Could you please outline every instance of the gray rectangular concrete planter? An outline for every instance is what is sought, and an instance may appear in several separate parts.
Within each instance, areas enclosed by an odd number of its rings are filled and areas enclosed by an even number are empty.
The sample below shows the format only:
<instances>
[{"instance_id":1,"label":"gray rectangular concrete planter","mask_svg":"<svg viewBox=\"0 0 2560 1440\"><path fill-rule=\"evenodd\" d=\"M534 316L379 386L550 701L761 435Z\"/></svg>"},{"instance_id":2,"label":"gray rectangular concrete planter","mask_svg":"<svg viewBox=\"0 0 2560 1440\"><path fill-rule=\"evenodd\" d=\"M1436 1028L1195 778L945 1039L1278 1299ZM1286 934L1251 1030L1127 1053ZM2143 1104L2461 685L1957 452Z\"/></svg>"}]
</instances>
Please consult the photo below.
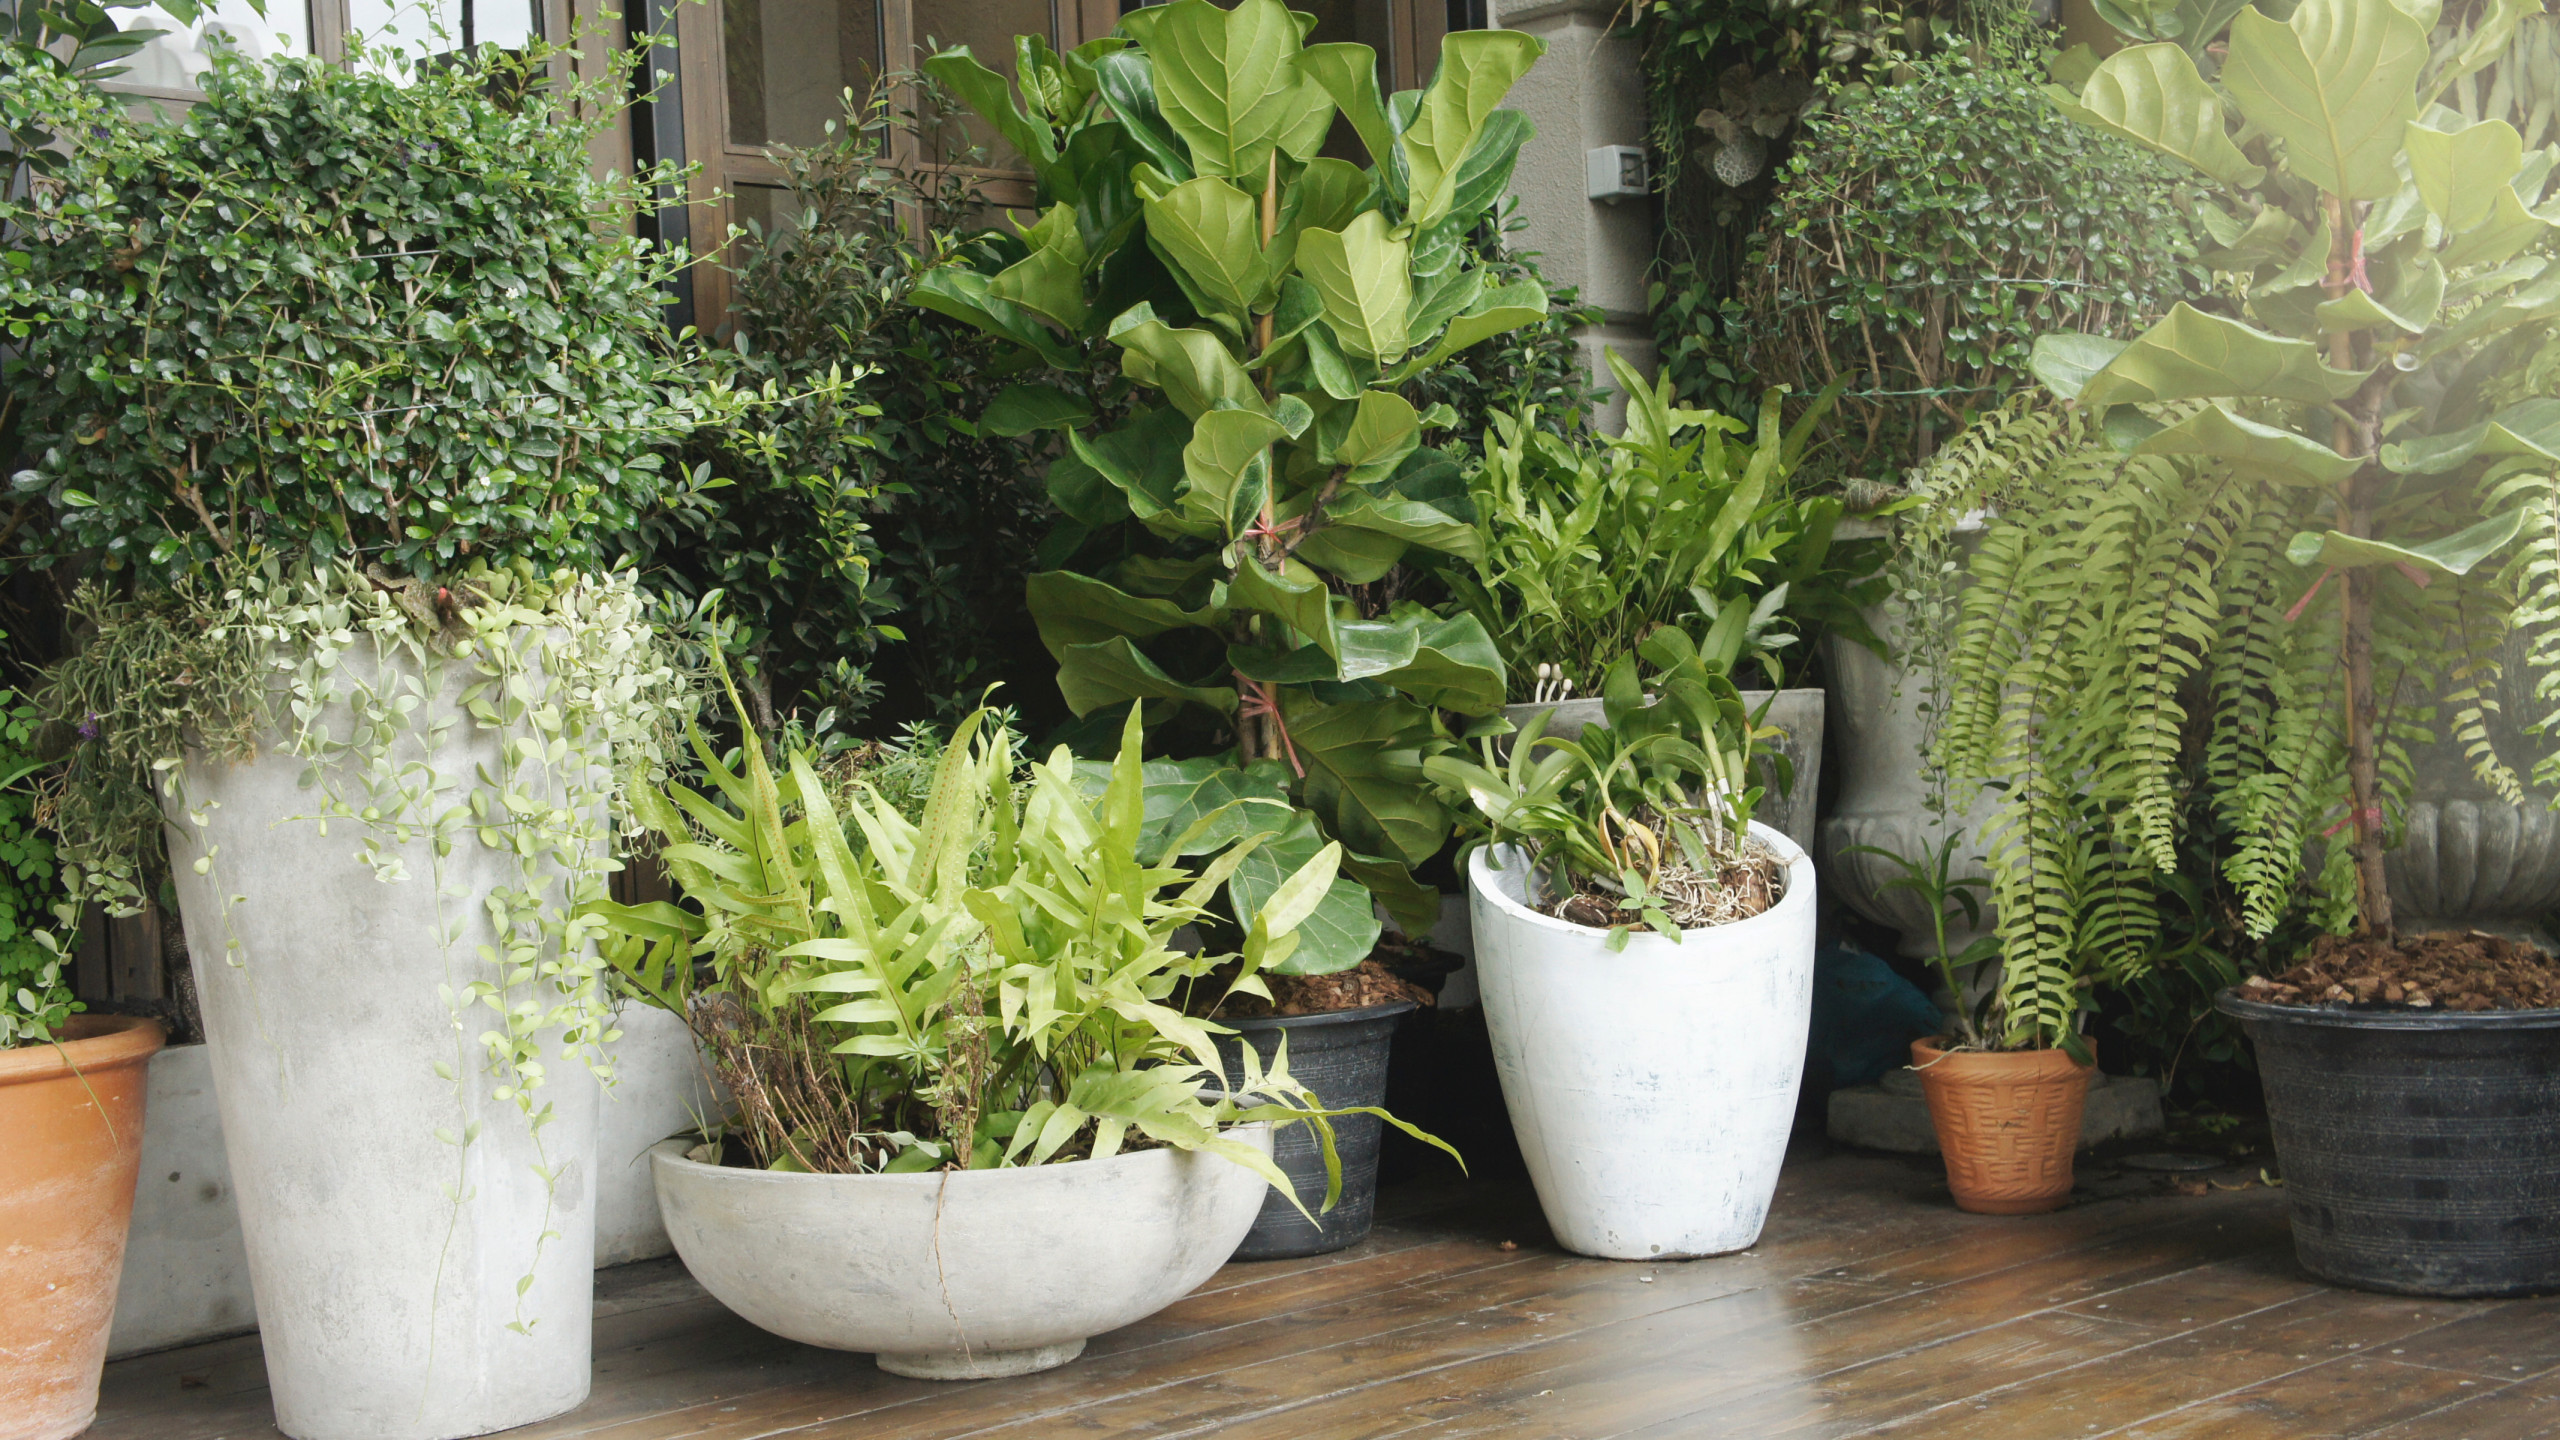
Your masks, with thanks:
<instances>
[{"instance_id":1,"label":"gray rectangular concrete planter","mask_svg":"<svg viewBox=\"0 0 2560 1440\"><path fill-rule=\"evenodd\" d=\"M108 1351L119 1357L246 1333L256 1328L255 1304L206 1046L170 1047L152 1060L141 1175ZM626 1005L617 1021L625 1036L616 1046L617 1083L606 1092L599 1117L595 1199L594 1261L600 1267L671 1254L646 1155L651 1144L690 1128L721 1105L697 1063L690 1034L676 1017L647 1006Z\"/></svg>"}]
</instances>

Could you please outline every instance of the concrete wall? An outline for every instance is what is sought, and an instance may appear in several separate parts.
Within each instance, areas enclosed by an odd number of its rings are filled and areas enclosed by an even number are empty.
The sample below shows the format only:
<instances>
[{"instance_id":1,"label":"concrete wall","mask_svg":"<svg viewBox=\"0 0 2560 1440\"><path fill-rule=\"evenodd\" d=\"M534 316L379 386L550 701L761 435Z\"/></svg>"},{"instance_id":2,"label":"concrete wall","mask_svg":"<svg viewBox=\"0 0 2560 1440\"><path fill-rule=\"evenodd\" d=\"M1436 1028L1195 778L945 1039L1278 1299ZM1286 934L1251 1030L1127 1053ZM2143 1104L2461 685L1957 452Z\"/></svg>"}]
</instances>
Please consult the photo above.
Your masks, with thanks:
<instances>
[{"instance_id":1,"label":"concrete wall","mask_svg":"<svg viewBox=\"0 0 2560 1440\"><path fill-rule=\"evenodd\" d=\"M1614 31L1610 22L1623 8L1623 0L1493 0L1492 22L1544 38L1549 50L1510 94L1508 105L1531 118L1537 133L1523 150L1513 182L1527 226L1511 240L1521 248L1541 252L1539 264L1550 283L1577 286L1583 301L1603 308L1605 323L1585 329L1579 337L1594 376L1609 384L1601 350L1612 347L1649 377L1658 361L1646 304L1647 275L1656 249L1655 204L1643 198L1609 204L1588 199L1585 153L1602 145L1645 145L1647 126L1638 48L1622 22ZM1601 416L1603 430L1614 433L1624 410L1618 403Z\"/></svg>"},{"instance_id":2,"label":"concrete wall","mask_svg":"<svg viewBox=\"0 0 2560 1440\"><path fill-rule=\"evenodd\" d=\"M193 1045L166 1049L152 1060L140 1178L110 1343L110 1355L123 1356L255 1330L255 1308L206 1047ZM670 1254L647 1165L638 1161L650 1144L687 1128L713 1107L687 1031L672 1015L629 1004L619 1018L625 1036L616 1049L622 1077L606 1095L599 1126L595 1258L599 1267Z\"/></svg>"}]
</instances>

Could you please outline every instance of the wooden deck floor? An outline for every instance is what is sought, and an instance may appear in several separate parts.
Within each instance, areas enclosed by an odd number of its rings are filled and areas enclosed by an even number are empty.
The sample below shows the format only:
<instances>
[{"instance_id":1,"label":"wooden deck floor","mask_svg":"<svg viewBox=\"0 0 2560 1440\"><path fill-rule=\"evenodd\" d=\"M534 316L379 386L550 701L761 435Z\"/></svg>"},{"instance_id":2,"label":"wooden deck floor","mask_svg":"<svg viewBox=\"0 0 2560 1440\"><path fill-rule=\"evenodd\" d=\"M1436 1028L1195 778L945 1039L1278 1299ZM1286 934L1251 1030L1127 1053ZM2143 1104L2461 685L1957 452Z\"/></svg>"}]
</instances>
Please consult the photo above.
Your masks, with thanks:
<instances>
[{"instance_id":1,"label":"wooden deck floor","mask_svg":"<svg viewBox=\"0 0 2560 1440\"><path fill-rule=\"evenodd\" d=\"M769 1337L726 1312L670 1261L625 1267L600 1279L593 1397L578 1411L510 1437L896 1439L969 1436L1462 1437L1887 1436L2062 1440L2091 1436L2492 1440L2560 1434L2560 1301L2425 1302L2340 1291L2311 1282L2292 1263L2279 1193L2256 1187L2189 1198L2147 1179L2092 1174L2096 1192L2053 1216L2002 1220L1960 1215L1928 1168L1902 1160L1836 1153L1793 1161L1763 1243L1745 1255L1685 1263L1633 1264L1580 1260L1554 1248L1521 1181L1391 1187L1369 1244L1323 1260L1230 1266L1192 1296L1152 1319L1096 1340L1078 1363L1036 1377L955 1385L892 1378L864 1357L810 1349ZM95 1440L201 1440L273 1436L256 1339L247 1337L111 1365Z\"/></svg>"}]
</instances>

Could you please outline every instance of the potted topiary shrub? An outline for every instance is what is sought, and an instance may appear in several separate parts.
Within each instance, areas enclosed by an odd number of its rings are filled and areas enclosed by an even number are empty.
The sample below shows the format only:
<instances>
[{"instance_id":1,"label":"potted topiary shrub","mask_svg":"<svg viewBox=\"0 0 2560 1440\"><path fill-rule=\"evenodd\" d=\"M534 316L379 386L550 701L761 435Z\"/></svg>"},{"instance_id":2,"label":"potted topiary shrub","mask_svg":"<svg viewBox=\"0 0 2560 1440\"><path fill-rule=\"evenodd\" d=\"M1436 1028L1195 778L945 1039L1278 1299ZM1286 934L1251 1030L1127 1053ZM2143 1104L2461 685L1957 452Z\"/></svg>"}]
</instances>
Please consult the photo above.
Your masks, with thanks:
<instances>
[{"instance_id":1,"label":"potted topiary shrub","mask_svg":"<svg viewBox=\"0 0 2560 1440\"><path fill-rule=\"evenodd\" d=\"M1810 857L1780 833L1751 821L1753 729L1721 657L1702 656L1681 630L1664 628L1611 668L1603 683L1604 717L1571 740L1543 735L1536 716L1501 758L1487 739L1482 764L1438 757L1426 762L1434 779L1472 804L1481 840L1467 861L1479 982L1504 1098L1548 1222L1567 1249L1611 1259L1670 1259L1725 1253L1754 1244L1764 1224L1794 1115L1810 1014L1816 881ZM1650 705L1637 673L1638 658L1657 669Z\"/></svg>"},{"instance_id":2,"label":"potted topiary shrub","mask_svg":"<svg viewBox=\"0 0 2560 1440\"><path fill-rule=\"evenodd\" d=\"M73 619L78 651L49 675L42 700L71 748L49 801L85 897L119 903L174 889L195 970L280 1427L303 1440L457 1437L522 1424L577 1405L588 1389L596 1091L613 1035L601 966L572 910L607 883L617 788L653 768L679 683L615 554L669 491L651 447L710 412L664 348L658 288L672 261L599 220L639 193L590 179L584 142L606 92L527 89L521 60L489 49L442 67L218 59L184 118L157 126L69 89L37 89L33 109L60 122L53 173L0 213L35 242L11 279L11 319L36 317L17 370L30 468L18 475L27 556L87 569Z\"/></svg>"},{"instance_id":3,"label":"potted topiary shrub","mask_svg":"<svg viewBox=\"0 0 2560 1440\"><path fill-rule=\"evenodd\" d=\"M1361 968L1381 936L1380 911L1407 934L1426 934L1439 917L1438 893L1411 874L1449 839L1453 816L1422 774L1422 757L1455 748L1452 721L1497 710L1506 685L1501 657L1474 616L1443 617L1399 593L1408 552L1473 552L1475 512L1456 459L1423 441L1456 418L1442 405L1420 410L1402 392L1461 350L1543 318L1548 296L1534 280L1495 284L1475 238L1530 131L1524 116L1495 107L1544 46L1510 30L1453 32L1427 88L1381 96L1376 54L1360 44L1301 45L1299 24L1281 0L1179 1L1129 11L1114 34L1062 56L1026 36L1015 64L1024 99L962 49L935 56L923 68L993 124L1037 176L1036 223L981 237L917 285L918 302L973 324L1043 364L1118 381L1093 387L1101 405L1058 386L1018 385L996 398L980 422L999 434L1057 433L1046 484L1063 517L1028 584L1030 604L1066 700L1096 750L1133 711L1149 726L1151 814L1251 797L1291 806L1301 818L1235 870L1221 903L1224 923L1241 930L1285 875L1329 842L1342 846L1341 871L1277 973L1319 976ZM1386 1043L1374 992L1347 986L1356 1008L1337 1021L1301 1021L1301 1044L1323 1023L1358 1027L1363 1047ZM1318 154L1338 114L1365 147L1367 166ZM1323 1096L1328 1104L1375 1104L1366 1090ZM1373 1058L1341 1072L1384 1080Z\"/></svg>"},{"instance_id":4,"label":"potted topiary shrub","mask_svg":"<svg viewBox=\"0 0 2560 1440\"><path fill-rule=\"evenodd\" d=\"M667 1230L688 1267L719 1299L759 1326L805 1343L872 1353L892 1373L945 1380L1020 1374L1073 1360L1089 1336L1140 1319L1188 1291L1227 1260L1282 1173L1270 1159L1273 1127L1309 1128L1327 1161L1321 1204L1335 1198L1330 1116L1287 1072L1285 1054L1225 1081L1209 1024L1182 1015L1175 991L1225 965L1244 980L1288 954L1331 885L1341 849L1327 844L1281 879L1236 955L1184 953L1170 942L1272 832L1243 824L1250 802L1227 800L1173 836L1149 831L1137 716L1097 796L1063 747L1019 780L1011 734L982 709L958 725L907 814L854 767L822 769L798 753L777 773L753 730L735 769L699 748L718 800L675 786L641 797L672 877L699 908L598 906L615 963L633 990L688 1020L737 1104L736 1120L702 1143L668 1141L652 1154Z\"/></svg>"},{"instance_id":5,"label":"potted topiary shrub","mask_svg":"<svg viewBox=\"0 0 2560 1440\"><path fill-rule=\"evenodd\" d=\"M2364 1288L2455 1296L2560 1289L2560 1205L2546 1179L2560 1143L2549 1078L2560 1071L2560 1021L2550 957L2485 937L2401 936L2385 856L2408 819L2409 747L2445 709L2465 741L2477 738L2479 680L2514 620L2550 614L2549 519L2560 415L2526 362L2551 336L2550 155L2525 156L2518 132L2499 119L2471 123L2432 102L2450 83L2495 58L2519 17L2497 9L2461 45L2431 53L2428 18L2383 0L2307 0L2282 22L2242 9L2213 85L2177 45L2135 45L2102 62L2066 113L2184 160L2209 180L2218 202L2199 211L2222 248L2211 260L2239 280L2213 310L2183 306L2132 342L2052 335L2038 344L2038 373L2126 449L2245 477L2285 524L2268 547L2290 563L2296 593L2257 663L2261 745L2226 750L2212 780L2258 840L2234 875L2261 906L2300 876L2307 847L2354 933L2315 942L2294 968L2224 993L2255 1044L2301 1260L2315 1275ZM2532 526L2537 538L2494 584L2488 562ZM2484 779L2503 769L2483 743L2472 747Z\"/></svg>"},{"instance_id":6,"label":"potted topiary shrub","mask_svg":"<svg viewBox=\"0 0 2560 1440\"><path fill-rule=\"evenodd\" d=\"M1497 413L1469 482L1478 541L1466 554L1443 556L1437 568L1463 612L1479 620L1503 657L1512 702L1503 712L1516 728L1544 711L1546 735L1569 739L1603 711L1593 683L1656 629L1673 625L1713 649L1716 630L1741 636L1741 664L1772 689L1743 692L1768 726L1767 748L1784 776L1760 814L1802 846L1812 845L1824 706L1819 687L1779 688L1796 668L1782 661L1796 643L1789 600L1799 596L1815 619L1855 624L1847 596L1863 588L1847 573L1827 573L1842 503L1835 497L1799 497L1787 484L1811 432L1829 410L1837 390L1818 396L1789 427L1783 423L1784 386L1768 392L1754 428L1738 419L1673 405L1671 379L1650 385L1612 349L1606 359L1628 405L1622 433L1593 448L1538 429L1538 412Z\"/></svg>"}]
</instances>

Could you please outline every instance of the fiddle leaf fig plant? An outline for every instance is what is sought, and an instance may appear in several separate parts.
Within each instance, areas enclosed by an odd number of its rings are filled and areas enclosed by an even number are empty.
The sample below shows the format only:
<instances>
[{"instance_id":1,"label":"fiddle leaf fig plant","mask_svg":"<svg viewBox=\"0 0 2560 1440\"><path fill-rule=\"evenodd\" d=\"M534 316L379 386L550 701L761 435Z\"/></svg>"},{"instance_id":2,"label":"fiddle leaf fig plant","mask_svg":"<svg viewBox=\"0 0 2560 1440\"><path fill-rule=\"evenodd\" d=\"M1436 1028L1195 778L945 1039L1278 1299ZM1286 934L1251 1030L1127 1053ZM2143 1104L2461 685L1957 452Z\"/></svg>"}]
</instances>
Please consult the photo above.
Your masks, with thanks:
<instances>
[{"instance_id":1,"label":"fiddle leaf fig plant","mask_svg":"<svg viewBox=\"0 0 2560 1440\"><path fill-rule=\"evenodd\" d=\"M2271 487L2320 493L2315 521L2285 548L2305 583L2299 615L2332 583L2345 697L2342 724L2360 931L2388 938L2394 921L2382 861L2393 825L2385 810L2385 724L2375 675L2376 610L2409 604L2418 588L2465 575L2513 541L2528 516L2522 489L2560 463L2560 401L2528 400L2491 411L2483 383L2540 344L2560 310L2560 274L2548 247L2556 222L2543 194L2558 154L2524 151L2519 133L2500 119L2472 123L2431 101L2472 62L2467 49L2431 65L2428 0L2304 0L2284 22L2247 8L2233 16L2217 86L2176 43L2132 46L2101 63L2078 95L2050 91L2067 115L2189 163L2212 183L2202 217L2221 249L2205 258L2240 283L2211 309L2184 304L2133 341L2048 334L2036 346L2036 373L2054 393L2102 416L2105 433L2126 453L2226 465Z\"/></svg>"},{"instance_id":2,"label":"fiddle leaf fig plant","mask_svg":"<svg viewBox=\"0 0 2560 1440\"><path fill-rule=\"evenodd\" d=\"M1274 833L1273 855L1339 842L1343 871L1281 971L1321 973L1358 964L1378 936L1373 896L1408 930L1428 927L1437 901L1409 872L1447 840L1454 818L1423 775L1422 758L1453 745L1443 712L1480 715L1501 705L1506 681L1498 651L1475 617L1442 618L1381 585L1410 550L1480 559L1474 509L1458 461L1421 442L1455 417L1419 410L1400 390L1457 351L1545 316L1543 286L1492 283L1467 237L1505 189L1529 122L1496 106L1545 47L1515 31L1453 33L1426 89L1383 96L1368 46L1302 43L1301 20L1277 0L1182 0L1131 12L1114 35L1057 55L1034 35L1016 42L1022 100L963 47L924 65L1027 156L1037 177L1036 219L982 239L918 286L919 302L1014 342L1047 365L1118 370L1115 422L1058 388L1016 386L982 417L998 433L1060 432L1047 485L1066 521L1043 551L1058 566L1029 577L1030 604L1077 715L1136 705L1150 726L1205 719L1223 752L1169 763L1150 788L1170 808L1178 791L1256 797L1304 810ZM1368 166L1318 154L1338 113L1366 147ZM1265 866L1247 865L1228 885L1233 914L1249 915Z\"/></svg>"}]
</instances>

